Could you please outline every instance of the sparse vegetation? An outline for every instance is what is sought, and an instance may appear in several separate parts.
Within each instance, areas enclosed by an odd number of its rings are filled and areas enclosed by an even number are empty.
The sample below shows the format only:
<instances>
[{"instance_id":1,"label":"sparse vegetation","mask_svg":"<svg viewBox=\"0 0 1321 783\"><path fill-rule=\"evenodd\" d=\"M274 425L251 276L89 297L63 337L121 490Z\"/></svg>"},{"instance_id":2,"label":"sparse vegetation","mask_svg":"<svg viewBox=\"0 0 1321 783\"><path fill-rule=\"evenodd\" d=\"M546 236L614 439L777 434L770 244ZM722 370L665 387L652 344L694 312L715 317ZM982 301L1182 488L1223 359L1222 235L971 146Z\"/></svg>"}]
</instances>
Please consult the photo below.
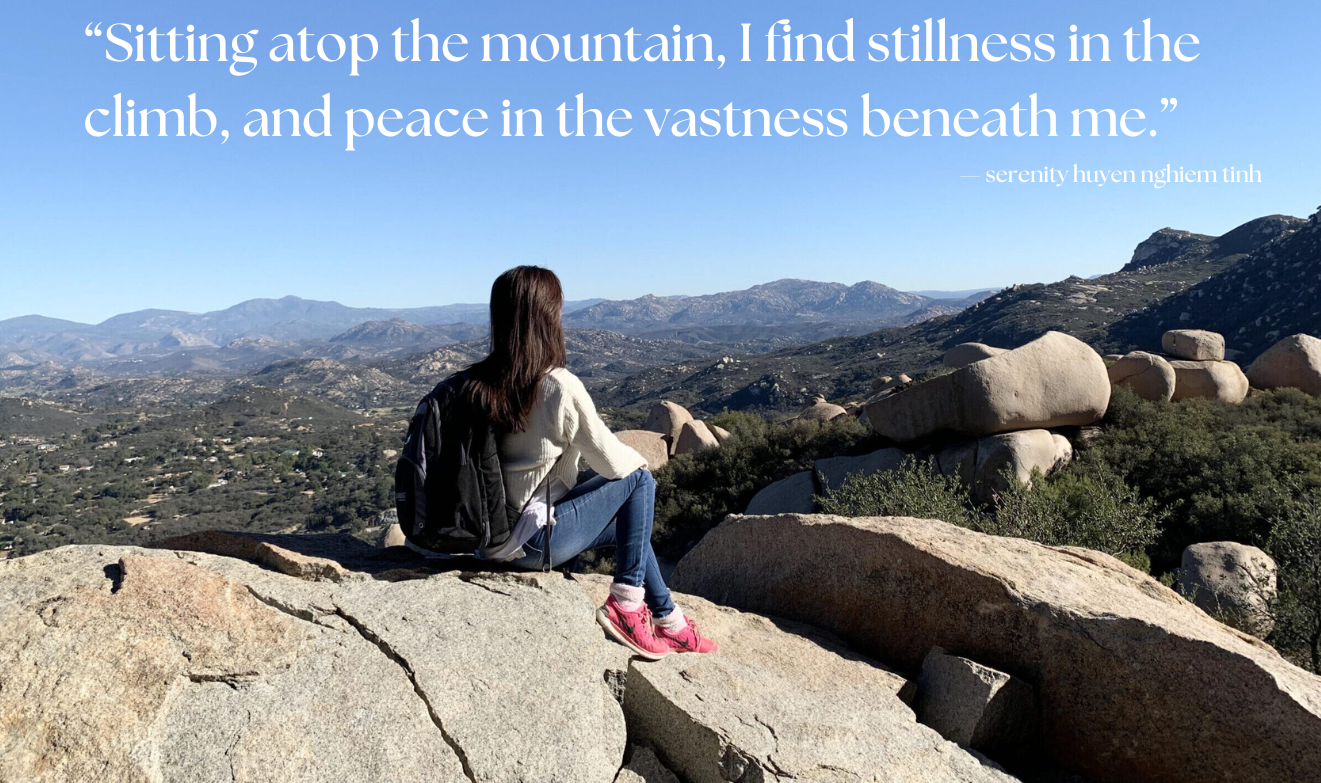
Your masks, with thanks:
<instances>
[{"instance_id":1,"label":"sparse vegetation","mask_svg":"<svg viewBox=\"0 0 1321 783\"><path fill-rule=\"evenodd\" d=\"M980 511L974 507L967 488L955 477L941 474L930 460L910 458L905 459L898 469L865 476L849 476L838 489L829 490L817 500L822 512L850 517L869 516L902 516L940 520L974 529L980 529Z\"/></svg>"},{"instance_id":2,"label":"sparse vegetation","mask_svg":"<svg viewBox=\"0 0 1321 783\"><path fill-rule=\"evenodd\" d=\"M310 528L359 531L374 514L393 505L393 449L397 449L405 425L400 421L372 421L331 404L267 390L256 390L182 413L152 416L120 413L92 427L42 436L0 433L0 552L15 556L73 543L140 543L201 529L222 528L268 531Z\"/></svg>"}]
</instances>

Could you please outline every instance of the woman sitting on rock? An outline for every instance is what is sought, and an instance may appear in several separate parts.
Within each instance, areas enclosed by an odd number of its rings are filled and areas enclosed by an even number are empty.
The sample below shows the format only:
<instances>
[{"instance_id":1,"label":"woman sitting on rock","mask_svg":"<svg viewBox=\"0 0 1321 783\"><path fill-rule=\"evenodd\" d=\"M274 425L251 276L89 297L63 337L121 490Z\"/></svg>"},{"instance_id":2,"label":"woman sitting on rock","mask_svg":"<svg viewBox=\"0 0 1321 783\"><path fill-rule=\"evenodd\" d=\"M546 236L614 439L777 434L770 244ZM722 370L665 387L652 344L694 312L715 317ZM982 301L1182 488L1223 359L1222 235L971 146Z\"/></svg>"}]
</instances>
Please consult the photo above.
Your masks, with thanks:
<instances>
[{"instance_id":1,"label":"woman sitting on rock","mask_svg":"<svg viewBox=\"0 0 1321 783\"><path fill-rule=\"evenodd\" d=\"M499 434L499 451L507 504L524 510L506 543L480 556L531 570L543 568L547 539L551 539L550 567L556 567L586 551L614 545L617 571L608 598L596 618L609 634L647 659L657 659L672 652L713 652L718 645L704 638L674 603L659 570L652 547L655 483L644 458L617 438L603 422L582 382L565 368L567 359L562 321L563 293L558 277L548 269L522 265L503 273L494 283L491 295L491 354L470 369L468 389L477 404L488 413ZM598 475L578 485L580 458Z\"/></svg>"}]
</instances>

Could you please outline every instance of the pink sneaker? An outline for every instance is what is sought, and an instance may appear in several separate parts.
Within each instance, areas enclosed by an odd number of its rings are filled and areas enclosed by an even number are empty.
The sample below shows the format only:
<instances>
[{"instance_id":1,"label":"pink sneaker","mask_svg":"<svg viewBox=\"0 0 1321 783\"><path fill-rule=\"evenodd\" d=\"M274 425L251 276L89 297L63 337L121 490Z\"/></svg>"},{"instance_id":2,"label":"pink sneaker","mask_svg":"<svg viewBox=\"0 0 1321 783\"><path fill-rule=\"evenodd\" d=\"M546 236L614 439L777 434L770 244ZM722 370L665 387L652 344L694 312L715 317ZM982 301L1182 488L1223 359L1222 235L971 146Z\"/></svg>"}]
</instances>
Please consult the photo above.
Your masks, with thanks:
<instances>
[{"instance_id":1,"label":"pink sneaker","mask_svg":"<svg viewBox=\"0 0 1321 783\"><path fill-rule=\"evenodd\" d=\"M672 652L710 653L716 652L720 649L717 643L701 635L696 624L689 618L685 627L678 631L672 632L661 626L656 626L656 635L669 646Z\"/></svg>"},{"instance_id":2,"label":"pink sneaker","mask_svg":"<svg viewBox=\"0 0 1321 783\"><path fill-rule=\"evenodd\" d=\"M612 594L596 614L598 623L615 639L648 660L658 660L671 652L671 646L657 636L649 609L644 605L638 610L633 612L625 611Z\"/></svg>"}]
</instances>

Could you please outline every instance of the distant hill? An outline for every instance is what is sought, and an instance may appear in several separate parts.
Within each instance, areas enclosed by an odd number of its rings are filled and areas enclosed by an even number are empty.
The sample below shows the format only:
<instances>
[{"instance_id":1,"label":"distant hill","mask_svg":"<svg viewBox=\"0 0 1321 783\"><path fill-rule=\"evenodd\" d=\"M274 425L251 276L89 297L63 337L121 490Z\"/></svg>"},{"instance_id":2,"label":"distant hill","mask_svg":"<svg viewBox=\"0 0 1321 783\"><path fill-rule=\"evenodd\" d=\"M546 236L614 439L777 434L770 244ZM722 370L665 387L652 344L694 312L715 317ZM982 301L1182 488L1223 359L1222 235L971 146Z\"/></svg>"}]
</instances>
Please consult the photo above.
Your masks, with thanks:
<instances>
[{"instance_id":1,"label":"distant hill","mask_svg":"<svg viewBox=\"0 0 1321 783\"><path fill-rule=\"evenodd\" d=\"M566 325L577 328L607 329L627 334L637 334L669 328L726 325L781 325L801 323L870 321L894 321L922 309L931 302L930 298L900 291L878 283L862 282L852 286L803 280L784 279L743 290L699 296L647 296L632 300L602 302L565 316Z\"/></svg>"},{"instance_id":2,"label":"distant hill","mask_svg":"<svg viewBox=\"0 0 1321 783\"><path fill-rule=\"evenodd\" d=\"M1297 218L1274 216L1251 221L1218 238L1163 229L1138 245L1129 263L1121 271L1088 279L1071 277L1057 283L1010 286L954 315L857 336L846 336L760 355L734 356L731 361L692 362L652 368L597 390L601 405L619 407L638 406L663 397L705 412L743 408L793 409L818 393L836 399L865 395L872 380L883 375L916 374L939 363L944 350L969 340L1012 349L1052 329L1072 334L1101 348L1116 342L1110 327L1122 319L1208 281L1248 258L1271 259L1306 222ZM1316 253L1312 253L1312 282L1292 293L1276 287L1276 294L1291 301L1289 323L1301 323L1316 286ZM1138 344L1150 348L1159 346L1159 333L1148 333ZM1308 265L1300 258L1292 261L1300 271ZM1183 323L1200 326L1202 321L1191 317ZM1310 252L1298 243L1300 256Z\"/></svg>"},{"instance_id":3,"label":"distant hill","mask_svg":"<svg viewBox=\"0 0 1321 783\"><path fill-rule=\"evenodd\" d=\"M1223 333L1228 348L1242 353L1237 359L1246 364L1281 338L1301 332L1321 336L1321 225L1315 215L1310 223L1276 216L1244 226L1252 230L1231 232L1214 243L1251 253L1224 271L1114 323L1107 331L1108 343L1116 349L1157 345L1163 332L1172 328L1201 328Z\"/></svg>"}]
</instances>

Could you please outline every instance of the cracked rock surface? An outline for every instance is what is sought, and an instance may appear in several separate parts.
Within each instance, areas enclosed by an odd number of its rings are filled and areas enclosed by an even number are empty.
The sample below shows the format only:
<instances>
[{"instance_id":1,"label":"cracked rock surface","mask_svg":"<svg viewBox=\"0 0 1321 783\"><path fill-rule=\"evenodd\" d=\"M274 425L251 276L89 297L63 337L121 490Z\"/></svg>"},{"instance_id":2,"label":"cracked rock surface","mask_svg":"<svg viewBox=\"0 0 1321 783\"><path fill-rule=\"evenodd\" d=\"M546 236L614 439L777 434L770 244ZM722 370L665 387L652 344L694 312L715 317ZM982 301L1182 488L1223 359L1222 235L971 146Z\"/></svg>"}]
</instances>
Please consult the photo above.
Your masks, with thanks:
<instances>
[{"instance_id":1,"label":"cracked rock surface","mask_svg":"<svg viewBox=\"0 0 1321 783\"><path fill-rule=\"evenodd\" d=\"M583 590L561 576L490 574L470 579L447 573L422 580L389 582L350 572L330 581L306 581L223 556L88 545L63 548L0 564L0 780L130 782L287 781L612 781L622 763L626 733L622 713L603 676L615 646L603 638Z\"/></svg>"},{"instance_id":2,"label":"cracked rock surface","mask_svg":"<svg viewBox=\"0 0 1321 783\"><path fill-rule=\"evenodd\" d=\"M262 603L239 582L169 553L115 547L68 547L0 564L0 780L133 782L437 780L465 780L457 755L441 741L424 705L395 665L356 633L291 617ZM259 579L267 575L248 565Z\"/></svg>"},{"instance_id":3,"label":"cracked rock surface","mask_svg":"<svg viewBox=\"0 0 1321 783\"><path fill-rule=\"evenodd\" d=\"M671 586L751 611L812 622L843 637L853 648L911 670L936 646L1025 680L1038 690L1045 745L1063 766L1098 781L1272 781L1316 779L1321 766L1321 678L1291 665L1265 643L1220 624L1152 578L1104 554L1080 548L1045 546L1021 539L990 536L937 521L897 517L851 518L817 515L784 515L771 517L731 517L706 536L678 565Z\"/></svg>"},{"instance_id":4,"label":"cracked rock surface","mask_svg":"<svg viewBox=\"0 0 1321 783\"><path fill-rule=\"evenodd\" d=\"M725 646L716 656L674 655L656 664L635 661L596 626L592 612L608 588L608 579L514 572L460 572L384 554L343 537L202 534L169 543L175 550L95 546L67 547L0 563L0 781L131 783L506 781L673 783L683 781L994 781L1011 779L918 723L896 694L904 680L811 627L769 620L679 595L689 614Z\"/></svg>"},{"instance_id":5,"label":"cracked rock surface","mask_svg":"<svg viewBox=\"0 0 1321 783\"><path fill-rule=\"evenodd\" d=\"M629 664L623 705L633 737L648 744L665 765L693 783L723 783L727 781L892 781L896 783L1012 781L1011 777L915 721L913 711L897 697L906 680L876 663L849 651L834 637L809 626L770 619L719 606L695 596L676 596L687 615L722 646L715 655L673 654L655 663L635 659ZM605 598L610 580L604 576L577 577L594 597Z\"/></svg>"}]
</instances>

